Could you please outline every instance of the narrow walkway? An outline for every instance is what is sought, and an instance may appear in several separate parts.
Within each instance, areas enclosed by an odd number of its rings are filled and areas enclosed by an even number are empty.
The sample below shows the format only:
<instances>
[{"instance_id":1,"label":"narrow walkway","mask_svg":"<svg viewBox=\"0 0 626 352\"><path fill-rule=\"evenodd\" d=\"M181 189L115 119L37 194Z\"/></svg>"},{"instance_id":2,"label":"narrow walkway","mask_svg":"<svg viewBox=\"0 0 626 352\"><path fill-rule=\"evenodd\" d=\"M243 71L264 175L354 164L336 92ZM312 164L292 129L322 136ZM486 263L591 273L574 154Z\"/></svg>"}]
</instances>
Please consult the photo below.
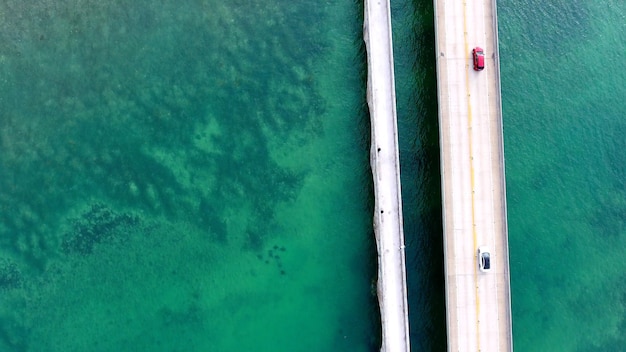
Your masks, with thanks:
<instances>
[{"instance_id":1,"label":"narrow walkway","mask_svg":"<svg viewBox=\"0 0 626 352\"><path fill-rule=\"evenodd\" d=\"M496 0L434 0L435 14L437 69L441 157L442 194L444 225L444 245L448 345L449 351L512 351L512 324L511 320L508 245L505 186L502 117L500 97L500 79L497 29ZM480 272L477 262L477 249L483 245L491 249L491 272ZM476 46L485 50L485 67L483 71L473 71L471 51Z\"/></svg>"},{"instance_id":2,"label":"narrow walkway","mask_svg":"<svg viewBox=\"0 0 626 352\"><path fill-rule=\"evenodd\" d=\"M393 61L389 0L365 0L364 39L367 47L368 69L368 83L367 98L370 112L372 141L370 159L374 182L375 203L374 228L377 242L379 267L378 280L378 293L382 324L382 342L381 351L396 352L410 351L409 337L404 242L402 219L399 158Z\"/></svg>"}]
</instances>

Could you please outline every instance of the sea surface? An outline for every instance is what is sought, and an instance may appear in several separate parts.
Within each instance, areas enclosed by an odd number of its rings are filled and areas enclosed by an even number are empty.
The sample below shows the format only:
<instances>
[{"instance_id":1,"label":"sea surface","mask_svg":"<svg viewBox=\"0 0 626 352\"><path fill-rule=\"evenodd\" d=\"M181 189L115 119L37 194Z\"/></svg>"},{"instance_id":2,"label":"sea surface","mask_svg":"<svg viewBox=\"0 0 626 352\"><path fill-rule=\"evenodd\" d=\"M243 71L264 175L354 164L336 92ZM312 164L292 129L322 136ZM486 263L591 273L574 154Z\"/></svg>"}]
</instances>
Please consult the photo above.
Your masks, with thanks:
<instances>
[{"instance_id":1,"label":"sea surface","mask_svg":"<svg viewBox=\"0 0 626 352\"><path fill-rule=\"evenodd\" d=\"M361 2L197 0L179 1L4 0L0 4L0 351L376 351L380 343L380 322L375 294L376 258L372 224L372 185L369 164L369 122L365 98L365 67Z\"/></svg>"},{"instance_id":2,"label":"sea surface","mask_svg":"<svg viewBox=\"0 0 626 352\"><path fill-rule=\"evenodd\" d=\"M626 2L619 0L598 1L576 0L498 0L501 77L507 189L514 346L515 351L578 351L626 351L626 174ZM432 1L417 0L408 2L392 1L395 66L408 275L412 351L442 351L446 348L441 231L439 165Z\"/></svg>"},{"instance_id":3,"label":"sea surface","mask_svg":"<svg viewBox=\"0 0 626 352\"><path fill-rule=\"evenodd\" d=\"M376 255L371 223L373 206L369 151L369 120L365 97L366 67L362 35L363 1L207 0L172 1L6 0L0 3L0 351L377 351L380 343L380 321L375 293ZM622 1L498 0L515 351L620 351L626 349L626 181L626 4ZM392 0L392 14L412 351L444 351L446 344L433 17L432 0Z\"/></svg>"},{"instance_id":4,"label":"sea surface","mask_svg":"<svg viewBox=\"0 0 626 352\"><path fill-rule=\"evenodd\" d=\"M431 0L391 1L395 71L396 98L400 154L404 231L406 246L407 281L409 312L409 326L412 351L443 351L447 349L446 335L442 221L439 140L434 39L433 4Z\"/></svg>"},{"instance_id":5,"label":"sea surface","mask_svg":"<svg viewBox=\"0 0 626 352\"><path fill-rule=\"evenodd\" d=\"M502 91L506 168L514 346L516 351L626 351L626 156L626 2L619 0L594 1L580 0L498 0Z\"/></svg>"}]
</instances>

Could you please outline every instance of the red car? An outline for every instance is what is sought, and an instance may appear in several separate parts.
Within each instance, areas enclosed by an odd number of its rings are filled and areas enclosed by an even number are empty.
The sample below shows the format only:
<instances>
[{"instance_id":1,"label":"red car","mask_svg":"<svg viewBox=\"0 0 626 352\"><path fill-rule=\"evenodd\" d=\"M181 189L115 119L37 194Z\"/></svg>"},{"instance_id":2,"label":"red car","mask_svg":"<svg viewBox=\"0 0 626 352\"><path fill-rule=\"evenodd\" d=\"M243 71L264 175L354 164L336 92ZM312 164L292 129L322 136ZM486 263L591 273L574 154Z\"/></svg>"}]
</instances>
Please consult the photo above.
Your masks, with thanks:
<instances>
[{"instance_id":1,"label":"red car","mask_svg":"<svg viewBox=\"0 0 626 352\"><path fill-rule=\"evenodd\" d=\"M483 49L479 47L475 47L472 51L473 61L473 69L476 71L480 71L484 69L484 62L485 60L484 53Z\"/></svg>"}]
</instances>

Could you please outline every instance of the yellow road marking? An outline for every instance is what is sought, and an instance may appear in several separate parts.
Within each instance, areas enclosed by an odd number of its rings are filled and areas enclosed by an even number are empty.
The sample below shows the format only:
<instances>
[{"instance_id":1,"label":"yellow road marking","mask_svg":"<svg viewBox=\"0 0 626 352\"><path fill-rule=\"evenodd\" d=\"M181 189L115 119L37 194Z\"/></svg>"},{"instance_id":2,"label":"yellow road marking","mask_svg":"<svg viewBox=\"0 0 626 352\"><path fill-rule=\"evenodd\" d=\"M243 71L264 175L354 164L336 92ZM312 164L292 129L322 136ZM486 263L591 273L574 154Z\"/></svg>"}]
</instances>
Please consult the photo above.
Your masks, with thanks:
<instances>
[{"instance_id":1,"label":"yellow road marking","mask_svg":"<svg viewBox=\"0 0 626 352\"><path fill-rule=\"evenodd\" d=\"M467 7L467 1L464 1L463 13L464 43L466 62L466 87L467 97L468 119L468 130L469 152L470 175L471 193L471 199L472 229L474 253L477 257L477 240L475 216L475 180L473 159L472 136L472 113L470 97L470 89L469 80L470 68L468 64L469 47L468 44L467 19L466 9ZM480 321L479 317L480 309L480 302L478 284L478 275L477 262L479 258L478 257L474 265L475 290L476 304L476 329L477 351L480 351Z\"/></svg>"}]
</instances>

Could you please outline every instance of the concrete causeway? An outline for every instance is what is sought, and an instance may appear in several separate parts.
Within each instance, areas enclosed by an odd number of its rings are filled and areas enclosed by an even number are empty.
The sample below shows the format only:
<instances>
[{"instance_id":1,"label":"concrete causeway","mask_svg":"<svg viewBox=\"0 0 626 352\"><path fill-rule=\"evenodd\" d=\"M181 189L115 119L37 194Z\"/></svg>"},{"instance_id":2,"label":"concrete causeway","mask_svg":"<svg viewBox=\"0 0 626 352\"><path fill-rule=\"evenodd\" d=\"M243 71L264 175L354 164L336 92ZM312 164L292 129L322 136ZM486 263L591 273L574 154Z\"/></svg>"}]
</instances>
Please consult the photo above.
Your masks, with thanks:
<instances>
[{"instance_id":1,"label":"concrete causeway","mask_svg":"<svg viewBox=\"0 0 626 352\"><path fill-rule=\"evenodd\" d=\"M438 88L444 233L444 242L448 351L513 351L512 333L504 166L503 138L497 29L496 0L433 0L435 9L437 73ZM480 272L477 262L477 249L480 245L491 248L492 272ZM485 50L485 70L473 71L471 51L477 45Z\"/></svg>"},{"instance_id":2,"label":"concrete causeway","mask_svg":"<svg viewBox=\"0 0 626 352\"><path fill-rule=\"evenodd\" d=\"M408 313L405 262L405 251L403 231L398 140L391 27L389 0L365 0L364 38L367 48L368 72L367 97L371 123L371 140L370 161L373 174L375 202L374 217L374 228L378 252L378 284L377 288L382 321L382 342L381 351L398 352L410 351L408 323Z\"/></svg>"}]
</instances>

